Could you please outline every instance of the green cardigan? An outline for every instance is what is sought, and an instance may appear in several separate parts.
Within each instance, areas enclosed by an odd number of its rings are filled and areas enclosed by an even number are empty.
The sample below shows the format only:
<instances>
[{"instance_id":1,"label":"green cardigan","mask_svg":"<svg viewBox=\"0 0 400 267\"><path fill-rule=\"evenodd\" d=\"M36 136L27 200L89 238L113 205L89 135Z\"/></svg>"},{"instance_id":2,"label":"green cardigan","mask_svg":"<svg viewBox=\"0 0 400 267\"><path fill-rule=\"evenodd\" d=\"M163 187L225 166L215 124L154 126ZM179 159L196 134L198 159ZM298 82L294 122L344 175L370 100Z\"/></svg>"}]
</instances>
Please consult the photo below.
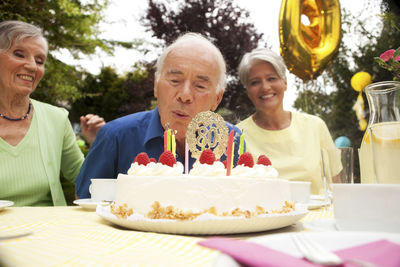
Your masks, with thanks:
<instances>
[{"instance_id":1,"label":"green cardigan","mask_svg":"<svg viewBox=\"0 0 400 267\"><path fill-rule=\"evenodd\" d=\"M21 163L11 157L23 156L26 151L18 151L18 145L22 144L24 139L15 147L8 146L3 139L0 148L0 170L2 167L9 176L4 178L0 171L0 199L6 199L13 200L17 206L24 205L33 205L41 201L38 195L32 187L32 182L29 170L34 170L37 172L45 171L40 178L46 177L53 203L56 206L66 205L65 199L60 181L60 172L62 172L64 177L69 181L74 182L84 161L84 157L76 142L76 138L68 118L68 112L63 108L56 107L39 101L31 100L34 107L34 117L31 124L33 140L38 140L31 149L39 158L30 158ZM8 179L8 187L12 187L13 192L21 192L19 199L23 198L23 204L16 202L10 195L11 188L7 193L7 184L5 180L10 177L10 173L14 177L13 180ZM23 187L29 185L28 189ZM42 183L46 179L41 179Z\"/></svg>"}]
</instances>

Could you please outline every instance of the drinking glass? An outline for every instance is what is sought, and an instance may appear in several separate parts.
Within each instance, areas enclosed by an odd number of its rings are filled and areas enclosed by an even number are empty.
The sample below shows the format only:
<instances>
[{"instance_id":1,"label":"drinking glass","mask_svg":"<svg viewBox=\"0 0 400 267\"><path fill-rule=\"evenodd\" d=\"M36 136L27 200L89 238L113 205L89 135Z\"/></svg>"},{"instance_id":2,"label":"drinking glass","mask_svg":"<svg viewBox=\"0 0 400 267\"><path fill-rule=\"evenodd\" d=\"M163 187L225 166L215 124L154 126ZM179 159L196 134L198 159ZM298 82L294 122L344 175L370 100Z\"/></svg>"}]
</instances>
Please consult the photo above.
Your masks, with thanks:
<instances>
[{"instance_id":1,"label":"drinking glass","mask_svg":"<svg viewBox=\"0 0 400 267\"><path fill-rule=\"evenodd\" d=\"M354 183L353 178L353 147L332 147L330 148L325 148L321 150L322 172L323 181L325 194L327 200L332 200L332 183Z\"/></svg>"},{"instance_id":2,"label":"drinking glass","mask_svg":"<svg viewBox=\"0 0 400 267\"><path fill-rule=\"evenodd\" d=\"M369 127L372 150L372 156L375 179L375 182L381 184L400 184L400 122L385 122L374 124Z\"/></svg>"}]
</instances>

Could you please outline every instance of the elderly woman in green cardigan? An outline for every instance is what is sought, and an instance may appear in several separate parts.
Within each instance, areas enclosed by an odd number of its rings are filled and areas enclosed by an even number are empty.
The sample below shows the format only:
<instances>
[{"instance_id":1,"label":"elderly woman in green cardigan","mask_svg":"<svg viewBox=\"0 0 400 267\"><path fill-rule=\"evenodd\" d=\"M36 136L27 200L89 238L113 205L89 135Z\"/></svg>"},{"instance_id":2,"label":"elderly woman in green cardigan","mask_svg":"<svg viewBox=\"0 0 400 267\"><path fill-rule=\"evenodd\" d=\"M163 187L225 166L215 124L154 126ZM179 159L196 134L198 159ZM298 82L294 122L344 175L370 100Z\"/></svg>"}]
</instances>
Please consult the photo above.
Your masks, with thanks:
<instances>
[{"instance_id":1,"label":"elderly woman in green cardigan","mask_svg":"<svg viewBox=\"0 0 400 267\"><path fill-rule=\"evenodd\" d=\"M47 42L39 28L30 24L18 21L5 21L0 23L0 181L0 199L13 201L16 206L34 206L67 205L64 196L60 181L60 171L67 180L73 182L78 174L84 158L76 142L76 138L68 118L68 112L64 109L31 99L31 95L44 74L48 47ZM89 114L81 117L82 134L87 138L88 142L92 142L101 126L105 123L103 118Z\"/></svg>"}]
</instances>

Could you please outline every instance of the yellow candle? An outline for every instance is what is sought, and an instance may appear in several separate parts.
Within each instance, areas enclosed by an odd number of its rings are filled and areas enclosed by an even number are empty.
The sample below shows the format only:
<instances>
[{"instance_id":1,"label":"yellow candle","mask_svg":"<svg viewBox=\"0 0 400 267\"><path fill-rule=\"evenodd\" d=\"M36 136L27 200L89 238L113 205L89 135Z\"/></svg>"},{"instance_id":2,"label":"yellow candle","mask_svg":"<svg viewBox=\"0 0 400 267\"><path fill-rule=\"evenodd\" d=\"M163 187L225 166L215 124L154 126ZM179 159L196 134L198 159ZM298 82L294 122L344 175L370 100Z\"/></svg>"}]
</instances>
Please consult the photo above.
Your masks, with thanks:
<instances>
[{"instance_id":1,"label":"yellow candle","mask_svg":"<svg viewBox=\"0 0 400 267\"><path fill-rule=\"evenodd\" d=\"M172 153L175 158L176 156L176 144L175 135L175 131L173 131L172 134L172 138L171 142L172 144L171 143L172 149Z\"/></svg>"},{"instance_id":2,"label":"yellow candle","mask_svg":"<svg viewBox=\"0 0 400 267\"><path fill-rule=\"evenodd\" d=\"M171 151L171 129L168 129L167 132L167 150L170 151Z\"/></svg>"},{"instance_id":3,"label":"yellow candle","mask_svg":"<svg viewBox=\"0 0 400 267\"><path fill-rule=\"evenodd\" d=\"M242 155L244 152L244 136L243 133L240 137L239 151L239 155Z\"/></svg>"}]
</instances>

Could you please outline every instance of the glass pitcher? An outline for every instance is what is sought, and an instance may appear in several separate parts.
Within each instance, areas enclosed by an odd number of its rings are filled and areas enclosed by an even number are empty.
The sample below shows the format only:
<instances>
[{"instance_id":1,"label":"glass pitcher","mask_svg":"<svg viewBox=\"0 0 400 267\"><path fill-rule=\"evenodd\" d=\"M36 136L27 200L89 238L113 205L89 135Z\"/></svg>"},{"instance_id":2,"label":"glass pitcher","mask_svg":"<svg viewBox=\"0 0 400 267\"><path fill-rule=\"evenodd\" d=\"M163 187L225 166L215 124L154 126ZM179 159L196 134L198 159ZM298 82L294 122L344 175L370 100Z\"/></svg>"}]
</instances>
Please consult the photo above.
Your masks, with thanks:
<instances>
[{"instance_id":1,"label":"glass pitcher","mask_svg":"<svg viewBox=\"0 0 400 267\"><path fill-rule=\"evenodd\" d=\"M385 134L382 138L391 139L390 134L394 128L400 128L400 82L394 81L385 81L383 82L379 82L368 85L365 89L369 106L370 113L369 122L361 143L359 151L360 173L361 183L376 183L375 178L373 165L371 141L369 128L374 124L374 128L378 126ZM399 140L394 139L389 141L393 142L393 146L400 146ZM388 158L383 160L396 160L391 158L388 154Z\"/></svg>"}]
</instances>

